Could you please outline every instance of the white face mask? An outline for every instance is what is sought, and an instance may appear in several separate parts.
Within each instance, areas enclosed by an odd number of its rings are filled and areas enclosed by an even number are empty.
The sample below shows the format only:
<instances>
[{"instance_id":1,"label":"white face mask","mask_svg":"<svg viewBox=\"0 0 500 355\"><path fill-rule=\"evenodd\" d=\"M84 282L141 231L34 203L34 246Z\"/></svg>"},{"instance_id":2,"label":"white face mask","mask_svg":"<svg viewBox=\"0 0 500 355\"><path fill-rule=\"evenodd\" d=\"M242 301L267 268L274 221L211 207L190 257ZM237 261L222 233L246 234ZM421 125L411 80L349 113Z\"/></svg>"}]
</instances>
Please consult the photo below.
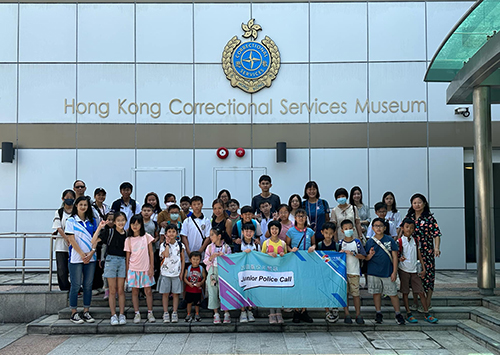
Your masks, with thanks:
<instances>
[{"instance_id":1,"label":"white face mask","mask_svg":"<svg viewBox=\"0 0 500 355\"><path fill-rule=\"evenodd\" d=\"M175 203L173 202L167 202L166 205L167 208Z\"/></svg>"},{"instance_id":2,"label":"white face mask","mask_svg":"<svg viewBox=\"0 0 500 355\"><path fill-rule=\"evenodd\" d=\"M171 220L177 220L179 218L179 214L175 213L171 213L170 216Z\"/></svg>"},{"instance_id":3,"label":"white face mask","mask_svg":"<svg viewBox=\"0 0 500 355\"><path fill-rule=\"evenodd\" d=\"M354 233L354 230L352 229L347 229L349 230L344 230L343 232L346 237L352 237Z\"/></svg>"}]
</instances>

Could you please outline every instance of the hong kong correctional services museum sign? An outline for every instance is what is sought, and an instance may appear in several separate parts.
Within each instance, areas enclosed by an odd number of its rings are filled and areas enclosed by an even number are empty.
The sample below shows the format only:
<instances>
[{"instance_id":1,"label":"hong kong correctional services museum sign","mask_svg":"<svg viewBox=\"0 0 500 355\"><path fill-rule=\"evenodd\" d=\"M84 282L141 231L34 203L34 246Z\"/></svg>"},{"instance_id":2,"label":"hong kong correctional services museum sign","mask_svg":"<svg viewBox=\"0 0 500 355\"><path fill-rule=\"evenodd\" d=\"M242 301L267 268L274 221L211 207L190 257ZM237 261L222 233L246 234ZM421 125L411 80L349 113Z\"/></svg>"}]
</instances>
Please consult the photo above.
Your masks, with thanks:
<instances>
[{"instance_id":1,"label":"hong kong correctional services museum sign","mask_svg":"<svg viewBox=\"0 0 500 355\"><path fill-rule=\"evenodd\" d=\"M311 101L297 102L283 98L277 102L270 99L260 102L239 102L232 98L218 102L188 102L175 97L163 102L135 102L125 98L117 98L115 102L101 101L78 102L74 99L64 98L64 114L97 115L102 118L107 118L112 111L120 115L148 115L156 119L170 115L188 115L195 114L218 115L246 115L251 113L259 115L294 115L301 114L344 115L353 110L355 114L362 114L366 112L374 114L393 114L400 113L404 114L426 112L427 105L425 100L411 100L399 101L395 100L375 101L357 98L355 102L349 103L344 101L322 100L315 98ZM258 32L263 28L252 19L242 25L244 42L235 36L229 40L224 48L222 56L222 69L231 86L251 94L272 86L273 81L278 77L281 61L278 45L267 35L261 42L257 42Z\"/></svg>"}]
</instances>

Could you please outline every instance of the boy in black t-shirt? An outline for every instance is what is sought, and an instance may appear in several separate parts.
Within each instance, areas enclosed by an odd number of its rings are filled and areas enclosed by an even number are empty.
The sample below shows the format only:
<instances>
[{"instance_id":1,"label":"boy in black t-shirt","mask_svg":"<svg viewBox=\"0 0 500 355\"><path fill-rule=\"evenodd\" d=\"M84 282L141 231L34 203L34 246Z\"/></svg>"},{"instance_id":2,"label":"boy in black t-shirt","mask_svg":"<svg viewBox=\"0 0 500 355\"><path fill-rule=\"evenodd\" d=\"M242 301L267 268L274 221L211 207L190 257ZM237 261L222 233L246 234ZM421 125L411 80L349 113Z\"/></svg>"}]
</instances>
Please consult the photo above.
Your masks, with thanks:
<instances>
[{"instance_id":1,"label":"boy in black t-shirt","mask_svg":"<svg viewBox=\"0 0 500 355\"><path fill-rule=\"evenodd\" d=\"M271 214L277 211L279 206L281 203L279 195L274 194L269 191L272 186L271 177L267 175L262 175L259 179L259 186L262 192L252 198L251 205L256 214L261 213L260 208L260 204L264 201L268 201L271 205Z\"/></svg>"}]
</instances>

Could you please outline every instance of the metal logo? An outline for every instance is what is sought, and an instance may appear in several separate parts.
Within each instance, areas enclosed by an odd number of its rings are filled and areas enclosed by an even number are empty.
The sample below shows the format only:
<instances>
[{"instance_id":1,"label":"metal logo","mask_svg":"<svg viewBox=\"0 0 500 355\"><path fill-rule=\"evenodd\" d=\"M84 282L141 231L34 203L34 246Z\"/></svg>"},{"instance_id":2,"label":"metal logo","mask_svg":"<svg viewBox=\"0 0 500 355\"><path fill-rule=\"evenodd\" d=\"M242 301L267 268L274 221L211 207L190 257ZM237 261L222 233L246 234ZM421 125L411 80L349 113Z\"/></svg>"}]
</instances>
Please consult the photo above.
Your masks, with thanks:
<instances>
[{"instance_id":1,"label":"metal logo","mask_svg":"<svg viewBox=\"0 0 500 355\"><path fill-rule=\"evenodd\" d=\"M225 74L233 87L237 87L248 93L255 93L265 87L270 87L277 75L280 67L280 54L278 48L273 40L267 36L261 42L257 42L258 31L262 29L260 25L254 23L254 19L250 19L247 24L242 23L242 28L244 33L241 37L250 39L242 43L235 35L227 44L224 49L222 57L222 66Z\"/></svg>"}]
</instances>

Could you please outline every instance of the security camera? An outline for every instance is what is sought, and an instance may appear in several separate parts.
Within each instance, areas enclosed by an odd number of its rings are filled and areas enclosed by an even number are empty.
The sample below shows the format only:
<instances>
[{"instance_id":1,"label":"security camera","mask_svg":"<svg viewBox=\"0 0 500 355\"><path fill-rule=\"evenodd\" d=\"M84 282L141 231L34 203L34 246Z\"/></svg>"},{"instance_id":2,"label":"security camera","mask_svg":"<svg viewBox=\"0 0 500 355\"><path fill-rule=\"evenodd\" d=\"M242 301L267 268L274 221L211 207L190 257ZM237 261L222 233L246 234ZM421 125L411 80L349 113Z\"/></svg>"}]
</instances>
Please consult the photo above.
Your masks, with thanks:
<instances>
[{"instance_id":1,"label":"security camera","mask_svg":"<svg viewBox=\"0 0 500 355\"><path fill-rule=\"evenodd\" d=\"M470 116L470 112L468 107L458 107L454 109L455 115L459 115L460 114L464 116L464 117L468 117Z\"/></svg>"}]
</instances>

